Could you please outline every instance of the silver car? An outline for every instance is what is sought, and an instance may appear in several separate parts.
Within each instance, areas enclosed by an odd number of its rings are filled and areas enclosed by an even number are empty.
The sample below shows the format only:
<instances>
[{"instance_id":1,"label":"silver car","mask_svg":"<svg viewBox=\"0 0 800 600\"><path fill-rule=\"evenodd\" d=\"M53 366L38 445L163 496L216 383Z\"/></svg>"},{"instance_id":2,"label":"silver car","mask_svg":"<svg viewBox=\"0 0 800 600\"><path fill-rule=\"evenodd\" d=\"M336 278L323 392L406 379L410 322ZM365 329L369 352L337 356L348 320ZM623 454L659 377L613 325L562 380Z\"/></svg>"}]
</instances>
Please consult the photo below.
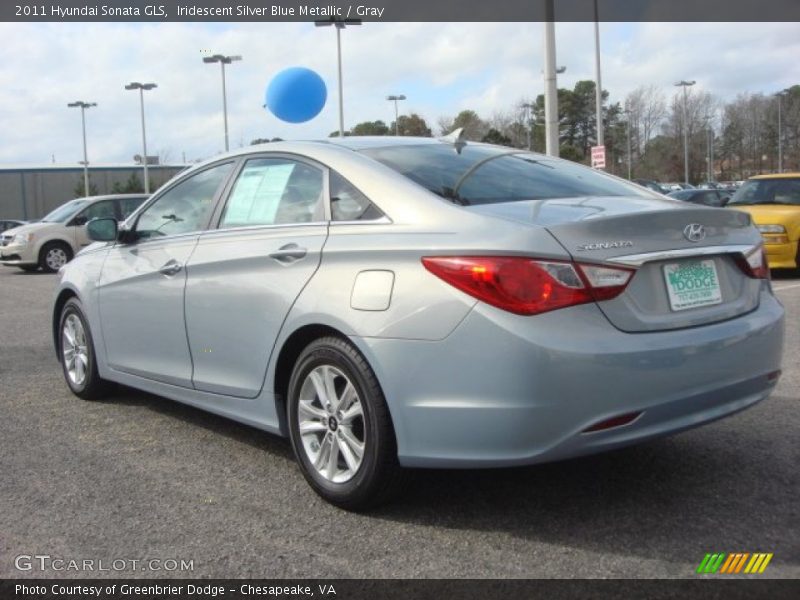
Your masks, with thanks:
<instances>
[{"instance_id":1,"label":"silver car","mask_svg":"<svg viewBox=\"0 0 800 600\"><path fill-rule=\"evenodd\" d=\"M402 484L407 467L496 467L533 464L607 450L688 429L740 411L769 396L780 374L785 311L772 292L760 236L746 213L688 205L574 163L517 150L450 139L384 138L274 143L225 155L183 172L122 223L98 218L87 226L95 243L62 268L53 311L53 338L68 386L80 398L101 398L113 381L195 406L291 439L300 469L315 491L333 504L360 510L388 499Z\"/></svg>"}]
</instances>

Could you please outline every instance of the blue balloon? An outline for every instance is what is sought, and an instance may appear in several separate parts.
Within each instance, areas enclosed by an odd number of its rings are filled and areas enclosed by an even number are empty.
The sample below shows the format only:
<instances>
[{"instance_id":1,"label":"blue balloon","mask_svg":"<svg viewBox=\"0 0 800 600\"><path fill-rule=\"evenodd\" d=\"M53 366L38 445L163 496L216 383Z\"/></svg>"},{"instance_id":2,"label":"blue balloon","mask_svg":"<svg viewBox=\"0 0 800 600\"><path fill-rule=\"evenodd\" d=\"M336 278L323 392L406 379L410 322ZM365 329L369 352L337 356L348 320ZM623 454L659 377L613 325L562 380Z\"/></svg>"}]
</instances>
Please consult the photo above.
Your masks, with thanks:
<instances>
[{"instance_id":1,"label":"blue balloon","mask_svg":"<svg viewBox=\"0 0 800 600\"><path fill-rule=\"evenodd\" d=\"M290 123L300 123L308 121L318 115L324 106L327 98L327 91L324 81L316 72L304 67L291 67L280 72L274 77L267 87L265 97L265 105L277 118Z\"/></svg>"}]
</instances>

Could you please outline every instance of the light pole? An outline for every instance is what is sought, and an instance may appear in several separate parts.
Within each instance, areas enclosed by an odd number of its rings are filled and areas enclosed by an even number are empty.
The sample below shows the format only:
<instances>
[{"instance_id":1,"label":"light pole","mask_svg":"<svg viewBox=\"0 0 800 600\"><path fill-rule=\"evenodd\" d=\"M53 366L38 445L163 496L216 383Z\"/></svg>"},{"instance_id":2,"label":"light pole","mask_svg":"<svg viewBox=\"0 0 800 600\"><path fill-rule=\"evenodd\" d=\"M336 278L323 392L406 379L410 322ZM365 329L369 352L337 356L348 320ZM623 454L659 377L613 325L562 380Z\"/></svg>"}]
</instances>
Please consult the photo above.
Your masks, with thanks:
<instances>
[{"instance_id":1,"label":"light pole","mask_svg":"<svg viewBox=\"0 0 800 600\"><path fill-rule=\"evenodd\" d=\"M626 121L627 127L627 164L628 180L630 181L632 178L632 158L631 135L631 123L630 123L632 112L630 109L626 108L623 112L627 117Z\"/></svg>"},{"instance_id":2,"label":"light pole","mask_svg":"<svg viewBox=\"0 0 800 600\"><path fill-rule=\"evenodd\" d=\"M544 40L544 94L545 116L545 146L547 155L559 157L559 127L556 73L555 38L554 7L554 0L547 0L545 7Z\"/></svg>"},{"instance_id":3,"label":"light pole","mask_svg":"<svg viewBox=\"0 0 800 600\"><path fill-rule=\"evenodd\" d=\"M696 82L695 80L689 81L682 80L674 84L675 86L683 88L683 101L682 114L683 126L684 148L684 174L685 184L689 183L688 151L688 138L687 115L687 87L693 86Z\"/></svg>"},{"instance_id":4,"label":"light pole","mask_svg":"<svg viewBox=\"0 0 800 600\"><path fill-rule=\"evenodd\" d=\"M89 183L88 164L86 135L85 118L85 111L87 108L96 107L98 103L88 103L84 101L76 101L66 105L69 107L76 107L81 108L82 129L83 143L83 154L84 158L83 162L84 170L84 196L89 197Z\"/></svg>"},{"instance_id":5,"label":"light pole","mask_svg":"<svg viewBox=\"0 0 800 600\"><path fill-rule=\"evenodd\" d=\"M782 137L782 98L788 91L785 89L775 94L778 106L778 129L777 133L778 141L778 173L782 173L783 171Z\"/></svg>"},{"instance_id":6,"label":"light pole","mask_svg":"<svg viewBox=\"0 0 800 600\"><path fill-rule=\"evenodd\" d=\"M342 76L341 32L347 25L362 25L361 19L340 19L330 18L332 19L321 21L314 21L316 27L334 26L336 30L337 40L338 85L339 105L339 131L340 139L344 137L343 91Z\"/></svg>"},{"instance_id":7,"label":"light pole","mask_svg":"<svg viewBox=\"0 0 800 600\"><path fill-rule=\"evenodd\" d=\"M595 37L595 58L596 80L596 117L597 139L597 146L604 146L604 135L602 117L602 91L601 74L600 51L599 26L598 1L594 0L594 11L595 21L594 25Z\"/></svg>"},{"instance_id":8,"label":"light pole","mask_svg":"<svg viewBox=\"0 0 800 600\"><path fill-rule=\"evenodd\" d=\"M527 137L527 147L529 151L532 151L533 123L533 114L534 104L530 103L523 103L521 108L526 109L526 117L527 125L526 129Z\"/></svg>"},{"instance_id":9,"label":"light pole","mask_svg":"<svg viewBox=\"0 0 800 600\"><path fill-rule=\"evenodd\" d=\"M145 194L149 194L150 190L148 172L148 160L146 140L145 119L144 107L143 92L151 90L157 87L157 84L153 83L147 83L143 84L138 82L132 82L124 87L127 90L138 90L140 97L140 106L143 148L144 187Z\"/></svg>"},{"instance_id":10,"label":"light pole","mask_svg":"<svg viewBox=\"0 0 800 600\"><path fill-rule=\"evenodd\" d=\"M229 139L228 130L227 109L226 88L225 65L233 62L243 60L240 55L227 56L219 54L207 57L203 57L203 62L207 64L216 63L220 63L221 67L222 83L223 109L224 125L225 147L226 153L229 149Z\"/></svg>"},{"instance_id":11,"label":"light pole","mask_svg":"<svg viewBox=\"0 0 800 600\"><path fill-rule=\"evenodd\" d=\"M385 98L389 101L394 101L395 111L395 135L399 137L399 126L398 105L398 101L407 100L406 96L402 94L398 95L390 95Z\"/></svg>"}]
</instances>

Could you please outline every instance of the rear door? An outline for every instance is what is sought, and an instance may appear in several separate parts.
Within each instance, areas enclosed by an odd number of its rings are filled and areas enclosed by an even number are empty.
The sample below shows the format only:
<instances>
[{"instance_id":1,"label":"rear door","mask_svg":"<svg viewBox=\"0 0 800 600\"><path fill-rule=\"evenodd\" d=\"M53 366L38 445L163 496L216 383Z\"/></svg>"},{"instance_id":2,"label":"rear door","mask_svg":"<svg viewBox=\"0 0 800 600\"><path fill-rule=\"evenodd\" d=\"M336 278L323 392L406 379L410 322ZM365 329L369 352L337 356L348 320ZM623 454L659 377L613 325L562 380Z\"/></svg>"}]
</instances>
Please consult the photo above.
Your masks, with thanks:
<instances>
[{"instance_id":1,"label":"rear door","mask_svg":"<svg viewBox=\"0 0 800 600\"><path fill-rule=\"evenodd\" d=\"M218 216L218 229L202 234L189 262L185 301L186 326L193 365L193 382L195 389L238 397L253 398L260 392L273 346L285 318L299 294L319 266L322 249L328 235L327 194L327 170L320 165L291 157L276 155L264 155L249 159L244 163Z\"/></svg>"}]
</instances>

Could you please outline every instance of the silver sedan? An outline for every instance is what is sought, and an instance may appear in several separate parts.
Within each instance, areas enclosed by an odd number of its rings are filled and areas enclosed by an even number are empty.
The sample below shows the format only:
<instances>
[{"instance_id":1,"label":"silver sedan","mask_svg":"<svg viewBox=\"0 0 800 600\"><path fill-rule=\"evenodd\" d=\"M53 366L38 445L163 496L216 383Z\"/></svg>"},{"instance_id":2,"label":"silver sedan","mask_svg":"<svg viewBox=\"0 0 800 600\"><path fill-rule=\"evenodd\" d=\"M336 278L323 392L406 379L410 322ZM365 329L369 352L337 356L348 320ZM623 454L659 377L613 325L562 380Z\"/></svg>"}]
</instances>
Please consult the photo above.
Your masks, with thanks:
<instances>
[{"instance_id":1,"label":"silver sedan","mask_svg":"<svg viewBox=\"0 0 800 600\"><path fill-rule=\"evenodd\" d=\"M701 425L751 406L770 395L780 374L784 312L771 287L760 236L746 213L687 205L574 163L512 149L466 142L456 136L444 139L350 138L338 141L274 143L224 155L179 174L123 223L99 218L87 226L94 243L61 269L53 309L54 344L69 388L82 399L100 398L113 381L183 402L291 439L300 469L314 490L333 504L359 510L386 500L401 487L408 467L498 467L551 461L615 448Z\"/></svg>"}]
</instances>

